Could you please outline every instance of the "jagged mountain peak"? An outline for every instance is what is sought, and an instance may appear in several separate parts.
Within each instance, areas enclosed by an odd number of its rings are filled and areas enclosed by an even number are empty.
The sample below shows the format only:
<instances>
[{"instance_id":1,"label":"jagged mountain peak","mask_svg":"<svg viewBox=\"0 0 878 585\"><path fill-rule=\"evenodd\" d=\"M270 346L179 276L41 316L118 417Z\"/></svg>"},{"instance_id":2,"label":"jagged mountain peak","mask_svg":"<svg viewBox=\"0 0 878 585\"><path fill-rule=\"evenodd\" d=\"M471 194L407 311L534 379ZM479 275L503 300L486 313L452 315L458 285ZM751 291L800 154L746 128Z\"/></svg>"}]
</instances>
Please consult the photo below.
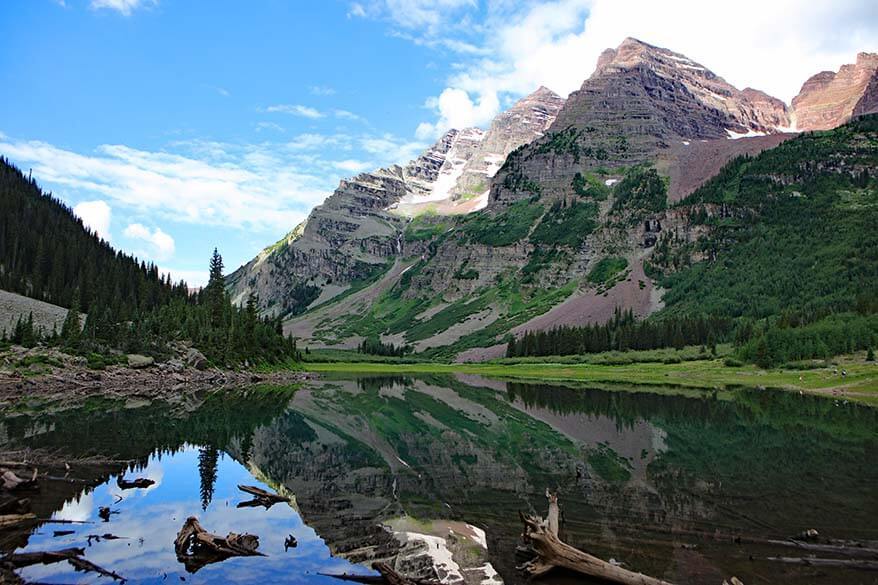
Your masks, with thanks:
<instances>
[{"instance_id":1,"label":"jagged mountain peak","mask_svg":"<svg viewBox=\"0 0 878 585\"><path fill-rule=\"evenodd\" d=\"M742 92L711 70L683 54L650 44L629 36L616 49L608 48L599 56L595 71L583 85L583 89L592 86L600 77L632 75L634 71L640 68L684 88L703 106L719 113L728 120L717 124L720 136L726 129L736 136L757 133L765 133L783 130L789 126L789 116L786 105L782 101L759 90L748 88ZM663 87L661 94L669 96L676 91L670 87ZM653 83L641 77L641 83Z\"/></svg>"}]
</instances>

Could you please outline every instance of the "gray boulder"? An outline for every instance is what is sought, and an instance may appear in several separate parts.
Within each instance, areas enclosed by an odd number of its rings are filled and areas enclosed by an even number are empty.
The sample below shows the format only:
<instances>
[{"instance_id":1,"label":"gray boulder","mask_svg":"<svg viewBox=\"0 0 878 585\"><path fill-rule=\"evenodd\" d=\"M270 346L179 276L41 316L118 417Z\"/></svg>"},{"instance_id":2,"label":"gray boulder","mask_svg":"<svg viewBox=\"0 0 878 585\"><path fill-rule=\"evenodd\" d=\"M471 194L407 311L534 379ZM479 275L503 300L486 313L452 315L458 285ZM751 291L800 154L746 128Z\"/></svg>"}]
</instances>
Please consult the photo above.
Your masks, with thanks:
<instances>
[{"instance_id":1,"label":"gray boulder","mask_svg":"<svg viewBox=\"0 0 878 585\"><path fill-rule=\"evenodd\" d=\"M127 359L128 367L136 369L145 368L154 365L154 358L152 357L136 354L128 354Z\"/></svg>"},{"instance_id":2,"label":"gray boulder","mask_svg":"<svg viewBox=\"0 0 878 585\"><path fill-rule=\"evenodd\" d=\"M187 352L186 359L186 366L193 367L198 370L204 370L209 366L207 359L201 352L194 348L190 348Z\"/></svg>"}]
</instances>

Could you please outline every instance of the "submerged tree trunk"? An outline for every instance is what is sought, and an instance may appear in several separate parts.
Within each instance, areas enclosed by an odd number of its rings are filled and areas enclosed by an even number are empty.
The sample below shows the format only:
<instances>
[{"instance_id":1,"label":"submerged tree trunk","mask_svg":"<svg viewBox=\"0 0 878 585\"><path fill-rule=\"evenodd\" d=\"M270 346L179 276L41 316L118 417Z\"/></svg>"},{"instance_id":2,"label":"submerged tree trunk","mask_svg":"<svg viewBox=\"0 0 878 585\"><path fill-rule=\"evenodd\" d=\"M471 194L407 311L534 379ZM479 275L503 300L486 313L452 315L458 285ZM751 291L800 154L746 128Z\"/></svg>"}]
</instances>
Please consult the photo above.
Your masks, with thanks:
<instances>
[{"instance_id":1,"label":"submerged tree trunk","mask_svg":"<svg viewBox=\"0 0 878 585\"><path fill-rule=\"evenodd\" d=\"M187 570L193 573L208 564L221 561L233 556L265 556L256 550L259 544L257 535L229 533L225 538L208 532L203 528L195 517L189 517L184 523L175 540L175 550L178 560L183 563Z\"/></svg>"},{"instance_id":2,"label":"submerged tree trunk","mask_svg":"<svg viewBox=\"0 0 878 585\"><path fill-rule=\"evenodd\" d=\"M591 577L622 585L672 585L668 582L619 567L575 548L561 541L558 535L559 519L560 514L557 495L551 493L547 490L546 494L549 501L549 509L546 521L534 516L520 515L525 527L525 537L529 542L536 557L521 567L530 577L538 577L558 567Z\"/></svg>"}]
</instances>

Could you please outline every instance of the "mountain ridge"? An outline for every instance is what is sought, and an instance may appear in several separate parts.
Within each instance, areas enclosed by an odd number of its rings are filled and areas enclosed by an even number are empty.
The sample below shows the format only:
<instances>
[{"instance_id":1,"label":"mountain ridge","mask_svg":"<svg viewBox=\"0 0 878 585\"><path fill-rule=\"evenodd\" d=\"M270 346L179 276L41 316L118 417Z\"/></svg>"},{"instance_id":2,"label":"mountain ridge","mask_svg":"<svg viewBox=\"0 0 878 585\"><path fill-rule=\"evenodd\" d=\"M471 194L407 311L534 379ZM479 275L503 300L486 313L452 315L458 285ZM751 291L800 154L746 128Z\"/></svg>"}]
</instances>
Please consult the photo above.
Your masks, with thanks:
<instances>
[{"instance_id":1,"label":"mountain ridge","mask_svg":"<svg viewBox=\"0 0 878 585\"><path fill-rule=\"evenodd\" d=\"M476 199L486 209L453 216L430 200L416 202L417 192L407 192L386 208L393 246L374 256L368 271L344 277L308 301L309 307L287 321L284 329L314 347L354 347L370 336L434 356L479 359L501 355L503 335L562 325L605 322L618 310L630 310L643 319L661 308L664 290L649 272L649 259L663 235L677 233L689 224L684 213L667 207L692 193L736 157L755 155L789 140L794 108L752 87L739 90L700 64L680 54L629 38L601 55L593 74L560 105L550 125L510 150L495 176L485 171L487 160L472 154L491 131L471 130L462 154L424 168L435 176L454 169L459 186L442 193L447 204ZM485 202L461 177L491 178ZM869 107L871 84L846 89ZM458 131L450 131L435 151L452 152ZM606 272L606 265L622 266L602 281L592 275ZM697 240L705 231L698 227L689 237Z\"/></svg>"}]
</instances>

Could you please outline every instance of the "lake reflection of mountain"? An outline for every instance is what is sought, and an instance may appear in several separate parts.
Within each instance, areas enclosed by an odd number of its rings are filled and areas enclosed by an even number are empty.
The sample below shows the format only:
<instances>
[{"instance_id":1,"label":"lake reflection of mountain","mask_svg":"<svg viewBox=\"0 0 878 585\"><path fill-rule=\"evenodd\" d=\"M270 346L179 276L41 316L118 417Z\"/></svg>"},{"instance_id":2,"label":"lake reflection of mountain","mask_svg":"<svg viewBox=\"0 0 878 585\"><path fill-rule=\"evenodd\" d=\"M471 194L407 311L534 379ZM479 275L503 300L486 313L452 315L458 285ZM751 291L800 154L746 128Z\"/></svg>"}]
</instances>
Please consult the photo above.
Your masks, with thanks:
<instances>
[{"instance_id":1,"label":"lake reflection of mountain","mask_svg":"<svg viewBox=\"0 0 878 585\"><path fill-rule=\"evenodd\" d=\"M10 420L4 426L10 442L93 453L124 439L127 456L144 461L154 449L175 449L188 442L227 453L258 479L294 497L301 518L325 541L331 552L358 563L393 553L397 544L379 524L404 515L419 520L454 519L486 530L488 559L508 583L524 582L515 571L514 551L520 529L518 510L545 510L545 488L559 489L563 512L562 536L573 545L677 583L717 583L734 574L749 584L760 576L772 582L807 583L869 583L868 574L842 570L795 569L760 559L774 555L797 556L795 549L767 550L718 541L703 535L785 538L811 528L833 538L878 539L878 503L876 459L878 416L872 409L788 393L739 391L721 396L663 393L498 382L472 377L339 377L308 384L288 401L270 397L265 403L218 400L182 417L168 417L157 407L115 411L84 426L63 415L28 421ZM199 459L201 477L212 469Z\"/></svg>"}]
</instances>

